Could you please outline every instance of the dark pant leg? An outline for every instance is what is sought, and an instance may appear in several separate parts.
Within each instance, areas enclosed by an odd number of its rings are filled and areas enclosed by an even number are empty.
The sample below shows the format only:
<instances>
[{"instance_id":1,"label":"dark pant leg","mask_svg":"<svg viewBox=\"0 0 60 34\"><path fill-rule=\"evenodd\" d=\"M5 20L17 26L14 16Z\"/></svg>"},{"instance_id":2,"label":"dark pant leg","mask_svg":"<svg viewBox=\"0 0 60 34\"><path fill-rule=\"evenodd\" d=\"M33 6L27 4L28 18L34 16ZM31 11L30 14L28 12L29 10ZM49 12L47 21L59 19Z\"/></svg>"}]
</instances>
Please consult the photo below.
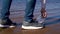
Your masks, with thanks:
<instances>
[{"instance_id":1,"label":"dark pant leg","mask_svg":"<svg viewBox=\"0 0 60 34\"><path fill-rule=\"evenodd\" d=\"M27 0L27 2L25 12L25 18L24 16L25 20L25 21L30 22L33 20L33 14L35 6L36 0Z\"/></svg>"},{"instance_id":2,"label":"dark pant leg","mask_svg":"<svg viewBox=\"0 0 60 34\"><path fill-rule=\"evenodd\" d=\"M1 17L0 18L2 19L6 18L9 18L9 14L10 14L9 10L11 5L12 0L2 0L2 6L1 13Z\"/></svg>"}]
</instances>

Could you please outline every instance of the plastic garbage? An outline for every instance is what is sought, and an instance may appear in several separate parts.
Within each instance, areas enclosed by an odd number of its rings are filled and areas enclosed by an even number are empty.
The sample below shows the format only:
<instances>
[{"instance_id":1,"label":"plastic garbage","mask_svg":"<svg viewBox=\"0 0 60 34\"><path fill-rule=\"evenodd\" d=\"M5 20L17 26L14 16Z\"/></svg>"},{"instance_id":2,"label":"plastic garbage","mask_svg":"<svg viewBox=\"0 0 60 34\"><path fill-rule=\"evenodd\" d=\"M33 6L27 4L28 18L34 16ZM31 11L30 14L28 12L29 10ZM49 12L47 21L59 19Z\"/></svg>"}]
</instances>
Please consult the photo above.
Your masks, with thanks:
<instances>
[{"instance_id":1,"label":"plastic garbage","mask_svg":"<svg viewBox=\"0 0 60 34\"><path fill-rule=\"evenodd\" d=\"M36 20L39 22L37 23L43 23L44 22L46 18L42 18L41 15L39 15Z\"/></svg>"}]
</instances>

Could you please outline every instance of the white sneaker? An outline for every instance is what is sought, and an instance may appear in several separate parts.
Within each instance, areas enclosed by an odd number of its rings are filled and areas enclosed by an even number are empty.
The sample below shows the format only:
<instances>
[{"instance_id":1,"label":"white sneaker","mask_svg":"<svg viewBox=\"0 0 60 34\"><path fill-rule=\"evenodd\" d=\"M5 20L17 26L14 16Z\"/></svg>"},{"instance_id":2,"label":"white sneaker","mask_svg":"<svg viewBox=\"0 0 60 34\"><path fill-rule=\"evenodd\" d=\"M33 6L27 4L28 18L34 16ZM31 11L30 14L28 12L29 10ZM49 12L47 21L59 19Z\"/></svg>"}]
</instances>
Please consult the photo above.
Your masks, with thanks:
<instances>
[{"instance_id":1,"label":"white sneaker","mask_svg":"<svg viewBox=\"0 0 60 34\"><path fill-rule=\"evenodd\" d=\"M30 26L26 26L22 25L22 28L25 29L42 29L44 27L40 27Z\"/></svg>"},{"instance_id":2,"label":"white sneaker","mask_svg":"<svg viewBox=\"0 0 60 34\"><path fill-rule=\"evenodd\" d=\"M39 23L34 23L24 22L22 25L22 29L42 29L43 27L43 25Z\"/></svg>"},{"instance_id":3,"label":"white sneaker","mask_svg":"<svg viewBox=\"0 0 60 34\"><path fill-rule=\"evenodd\" d=\"M5 26L0 24L0 27L5 27Z\"/></svg>"},{"instance_id":4,"label":"white sneaker","mask_svg":"<svg viewBox=\"0 0 60 34\"><path fill-rule=\"evenodd\" d=\"M16 26L13 25L9 26L11 25L4 25L0 24L0 27L5 27L12 28Z\"/></svg>"}]
</instances>

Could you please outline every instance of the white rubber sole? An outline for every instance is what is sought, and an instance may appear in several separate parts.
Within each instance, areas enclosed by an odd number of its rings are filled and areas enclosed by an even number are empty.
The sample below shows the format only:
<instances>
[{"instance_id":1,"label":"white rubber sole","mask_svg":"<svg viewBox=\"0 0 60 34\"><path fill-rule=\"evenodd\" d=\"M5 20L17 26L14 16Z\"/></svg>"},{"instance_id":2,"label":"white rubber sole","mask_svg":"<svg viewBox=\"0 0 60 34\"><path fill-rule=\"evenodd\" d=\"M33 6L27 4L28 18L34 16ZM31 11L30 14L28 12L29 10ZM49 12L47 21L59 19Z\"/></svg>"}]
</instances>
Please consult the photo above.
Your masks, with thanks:
<instances>
[{"instance_id":1,"label":"white rubber sole","mask_svg":"<svg viewBox=\"0 0 60 34\"><path fill-rule=\"evenodd\" d=\"M42 29L44 27L40 27L28 26L23 26L22 24L22 28L25 29Z\"/></svg>"},{"instance_id":2,"label":"white rubber sole","mask_svg":"<svg viewBox=\"0 0 60 34\"><path fill-rule=\"evenodd\" d=\"M14 26L2 25L0 23L0 27L7 27L11 28L16 27Z\"/></svg>"}]
</instances>

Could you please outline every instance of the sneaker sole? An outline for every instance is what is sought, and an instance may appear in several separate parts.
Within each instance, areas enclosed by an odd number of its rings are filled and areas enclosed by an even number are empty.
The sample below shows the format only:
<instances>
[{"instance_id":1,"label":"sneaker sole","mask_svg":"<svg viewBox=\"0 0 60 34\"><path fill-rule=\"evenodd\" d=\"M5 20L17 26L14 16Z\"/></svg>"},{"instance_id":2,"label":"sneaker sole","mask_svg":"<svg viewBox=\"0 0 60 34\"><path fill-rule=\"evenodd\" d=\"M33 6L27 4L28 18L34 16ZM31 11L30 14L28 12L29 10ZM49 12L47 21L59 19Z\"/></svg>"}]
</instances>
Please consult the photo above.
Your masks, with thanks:
<instances>
[{"instance_id":1,"label":"sneaker sole","mask_svg":"<svg viewBox=\"0 0 60 34\"><path fill-rule=\"evenodd\" d=\"M11 28L15 27L15 26L3 25L0 24L0 27L7 27Z\"/></svg>"},{"instance_id":2,"label":"sneaker sole","mask_svg":"<svg viewBox=\"0 0 60 34\"><path fill-rule=\"evenodd\" d=\"M23 26L22 24L22 29L42 29L44 27L39 27L27 26Z\"/></svg>"}]
</instances>

